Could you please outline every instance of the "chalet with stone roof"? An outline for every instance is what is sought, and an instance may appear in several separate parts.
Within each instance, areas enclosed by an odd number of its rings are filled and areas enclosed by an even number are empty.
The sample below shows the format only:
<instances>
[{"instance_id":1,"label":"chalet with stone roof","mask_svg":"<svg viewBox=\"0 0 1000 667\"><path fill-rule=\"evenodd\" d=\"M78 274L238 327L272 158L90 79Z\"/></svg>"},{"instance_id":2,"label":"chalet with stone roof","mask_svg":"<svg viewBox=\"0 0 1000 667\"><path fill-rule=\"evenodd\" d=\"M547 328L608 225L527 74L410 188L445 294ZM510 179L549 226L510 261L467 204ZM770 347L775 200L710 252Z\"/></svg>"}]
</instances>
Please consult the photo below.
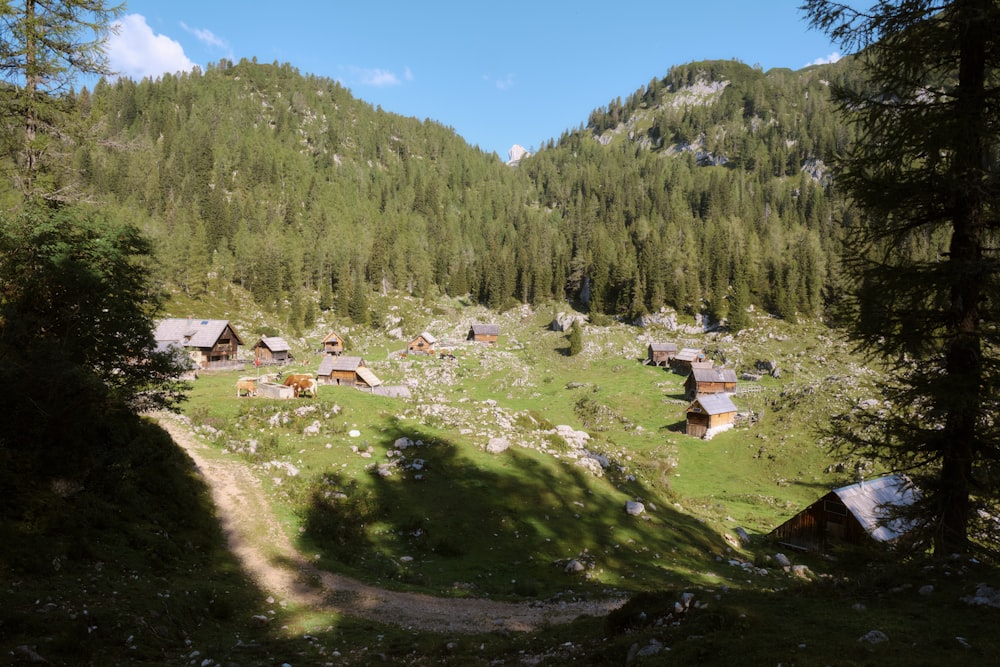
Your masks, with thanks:
<instances>
[{"instance_id":1,"label":"chalet with stone roof","mask_svg":"<svg viewBox=\"0 0 1000 667\"><path fill-rule=\"evenodd\" d=\"M284 364L290 362L293 358L290 352L289 344L282 337L276 337L262 336L253 347L255 361L261 364Z\"/></svg>"},{"instance_id":2,"label":"chalet with stone roof","mask_svg":"<svg viewBox=\"0 0 1000 667\"><path fill-rule=\"evenodd\" d=\"M738 411L728 394L719 393L697 397L687 408L685 433L695 437L707 439L734 426L736 417Z\"/></svg>"},{"instance_id":3,"label":"chalet with stone roof","mask_svg":"<svg viewBox=\"0 0 1000 667\"><path fill-rule=\"evenodd\" d=\"M467 340L492 345L496 345L498 341L500 330L499 325L493 324L484 324L478 323L472 325L467 336Z\"/></svg>"},{"instance_id":4,"label":"chalet with stone roof","mask_svg":"<svg viewBox=\"0 0 1000 667\"><path fill-rule=\"evenodd\" d=\"M177 347L188 353L197 368L203 369L235 364L238 360L239 348L244 342L227 320L220 320L185 318L169 318L160 321L154 332L155 340L159 348Z\"/></svg>"},{"instance_id":5,"label":"chalet with stone roof","mask_svg":"<svg viewBox=\"0 0 1000 667\"><path fill-rule=\"evenodd\" d=\"M648 354L646 362L647 365L664 366L668 365L678 352L678 346L674 343L650 343L648 347Z\"/></svg>"},{"instance_id":6,"label":"chalet with stone roof","mask_svg":"<svg viewBox=\"0 0 1000 667\"><path fill-rule=\"evenodd\" d=\"M323 359L317 371L317 378L320 383L365 388L372 388L382 385L381 381L367 365L361 356L327 355Z\"/></svg>"},{"instance_id":7,"label":"chalet with stone roof","mask_svg":"<svg viewBox=\"0 0 1000 667\"><path fill-rule=\"evenodd\" d=\"M437 339L426 331L417 336L407 345L407 354L434 354L434 346L437 341Z\"/></svg>"},{"instance_id":8,"label":"chalet with stone roof","mask_svg":"<svg viewBox=\"0 0 1000 667\"><path fill-rule=\"evenodd\" d=\"M324 353L340 356L339 355L343 354L346 348L345 347L345 340L334 331L331 331L322 341Z\"/></svg>"},{"instance_id":9,"label":"chalet with stone roof","mask_svg":"<svg viewBox=\"0 0 1000 667\"><path fill-rule=\"evenodd\" d=\"M712 367L704 368L696 363L685 383L685 396L690 400L703 395L725 393L731 394L736 392L737 378L735 370L731 369Z\"/></svg>"},{"instance_id":10,"label":"chalet with stone roof","mask_svg":"<svg viewBox=\"0 0 1000 667\"><path fill-rule=\"evenodd\" d=\"M887 544L891 544L903 539L913 526L909 521L893 516L893 511L913 504L920 494L907 477L900 475L891 475L834 489L794 516L772 530L769 536L781 544L802 550L823 552L839 543L860 544L871 541Z\"/></svg>"}]
</instances>

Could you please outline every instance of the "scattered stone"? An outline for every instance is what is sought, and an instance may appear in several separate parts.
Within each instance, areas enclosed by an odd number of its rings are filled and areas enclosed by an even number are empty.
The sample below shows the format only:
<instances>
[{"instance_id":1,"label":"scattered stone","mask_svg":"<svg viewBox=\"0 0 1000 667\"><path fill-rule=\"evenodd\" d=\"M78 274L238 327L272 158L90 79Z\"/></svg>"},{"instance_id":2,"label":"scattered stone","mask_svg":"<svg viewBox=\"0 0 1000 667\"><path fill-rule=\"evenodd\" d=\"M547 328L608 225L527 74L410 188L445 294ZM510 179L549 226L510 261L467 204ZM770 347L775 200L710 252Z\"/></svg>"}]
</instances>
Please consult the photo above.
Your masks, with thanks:
<instances>
[{"instance_id":1,"label":"scattered stone","mask_svg":"<svg viewBox=\"0 0 1000 667\"><path fill-rule=\"evenodd\" d=\"M934 586L929 584L922 586L917 590L920 595L927 596L933 594L934 590Z\"/></svg>"},{"instance_id":2,"label":"scattered stone","mask_svg":"<svg viewBox=\"0 0 1000 667\"><path fill-rule=\"evenodd\" d=\"M643 503L636 501L628 501L626 504L626 512L631 516L637 516L643 514L645 511L645 507Z\"/></svg>"},{"instance_id":3,"label":"scattered stone","mask_svg":"<svg viewBox=\"0 0 1000 667\"><path fill-rule=\"evenodd\" d=\"M858 639L859 642L864 642L872 644L878 644L888 642L889 640L888 636L883 632L879 630L872 630L867 633Z\"/></svg>"},{"instance_id":4,"label":"scattered stone","mask_svg":"<svg viewBox=\"0 0 1000 667\"><path fill-rule=\"evenodd\" d=\"M506 438L500 437L495 437L490 439L486 447L486 451L491 454L499 454L505 452L510 447L510 443Z\"/></svg>"},{"instance_id":5,"label":"scattered stone","mask_svg":"<svg viewBox=\"0 0 1000 667\"><path fill-rule=\"evenodd\" d=\"M360 431L356 429L353 429L349 431L349 436L353 438L359 437L361 435Z\"/></svg>"},{"instance_id":6,"label":"scattered stone","mask_svg":"<svg viewBox=\"0 0 1000 667\"><path fill-rule=\"evenodd\" d=\"M791 567L791 562L785 554L781 553L776 553L774 556L774 560L782 567Z\"/></svg>"},{"instance_id":7,"label":"scattered stone","mask_svg":"<svg viewBox=\"0 0 1000 667\"><path fill-rule=\"evenodd\" d=\"M977 587L976 591L974 595L961 598L962 601L968 604L987 606L1000 608L1000 589L996 589L989 586L984 583L980 583Z\"/></svg>"},{"instance_id":8,"label":"scattered stone","mask_svg":"<svg viewBox=\"0 0 1000 667\"><path fill-rule=\"evenodd\" d=\"M580 560L574 559L567 563L564 569L565 573L577 573L581 572L585 570L585 566Z\"/></svg>"}]
</instances>

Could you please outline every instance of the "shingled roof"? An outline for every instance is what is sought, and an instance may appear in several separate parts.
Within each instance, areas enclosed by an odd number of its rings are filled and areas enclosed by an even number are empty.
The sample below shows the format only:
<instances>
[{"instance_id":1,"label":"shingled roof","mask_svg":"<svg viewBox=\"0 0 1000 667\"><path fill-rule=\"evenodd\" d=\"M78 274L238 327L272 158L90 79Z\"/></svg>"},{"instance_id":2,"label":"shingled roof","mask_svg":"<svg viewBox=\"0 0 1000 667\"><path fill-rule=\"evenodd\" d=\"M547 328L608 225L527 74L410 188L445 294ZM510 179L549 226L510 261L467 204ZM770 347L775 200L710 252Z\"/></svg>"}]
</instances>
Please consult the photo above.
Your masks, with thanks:
<instances>
[{"instance_id":1,"label":"shingled roof","mask_svg":"<svg viewBox=\"0 0 1000 667\"><path fill-rule=\"evenodd\" d=\"M199 320L188 318L169 318L160 321L154 333L155 340L161 344L178 344L185 347L212 348L229 325L229 320ZM244 343L233 329L233 334L240 345Z\"/></svg>"}]
</instances>

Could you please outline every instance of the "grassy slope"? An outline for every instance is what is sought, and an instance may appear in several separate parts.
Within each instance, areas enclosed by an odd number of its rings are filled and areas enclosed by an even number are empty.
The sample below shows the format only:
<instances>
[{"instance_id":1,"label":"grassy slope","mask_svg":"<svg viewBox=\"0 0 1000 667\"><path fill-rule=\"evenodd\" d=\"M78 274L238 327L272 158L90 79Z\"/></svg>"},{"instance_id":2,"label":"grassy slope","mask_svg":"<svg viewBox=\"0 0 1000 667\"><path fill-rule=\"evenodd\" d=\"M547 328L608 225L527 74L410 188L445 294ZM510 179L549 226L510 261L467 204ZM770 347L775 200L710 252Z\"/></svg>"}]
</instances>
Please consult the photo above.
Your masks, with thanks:
<instances>
[{"instance_id":1,"label":"grassy slope","mask_svg":"<svg viewBox=\"0 0 1000 667\"><path fill-rule=\"evenodd\" d=\"M658 640L673 650L635 659L635 664L868 664L988 664L1000 647L993 635L998 610L973 608L957 602L981 581L998 582L994 569L965 563L900 569L867 556L840 555L838 561L792 556L812 568L805 581L775 568L762 534L831 486L850 480L823 471L833 462L815 441L814 429L841 399L864 394L862 369L823 327L762 320L756 329L733 338L587 326L583 355L565 357L566 336L546 329L552 313L513 311L501 316L502 343L494 350L456 346L456 361L395 357L404 344L372 329L341 328L379 376L390 383L413 382L414 400L387 399L344 388L324 387L316 401L274 402L234 397L235 374L202 374L184 408L223 457L239 456L259 472L289 532L327 567L394 587L518 599L650 591L610 619L588 619L528 636L451 637L422 634L285 607L247 582L224 549L200 482L170 446L152 445L137 468L135 491L106 490L111 498L46 510L54 522L36 530L7 524L3 564L2 649L30 645L53 664L279 664L517 664L525 660L548 664L623 664L630 652ZM639 363L652 339L701 345L741 371L764 359L778 362L783 377L762 381L767 391L736 403L761 415L760 423L700 442L677 432L683 418L682 377ZM429 330L453 343L463 338L470 322L489 315L454 300L429 307L402 298L386 308L407 332ZM590 432L589 449L612 462L600 477L575 463L571 449L550 431L558 423ZM288 335L303 369L314 370L319 360L308 351L335 323L325 322L301 340ZM207 316L232 318L249 343L264 316L248 320L209 301ZM685 590L700 604L681 621L668 615ZM396 467L387 478L372 473L372 465L421 458L423 467ZM739 525L756 537L749 547L739 549L726 539ZM624 502L639 497L648 505L645 519L627 517ZM873 646L856 640L872 628L888 633L890 644ZM503 436L514 446L499 456L483 451L490 438ZM424 443L387 457L401 436ZM563 565L575 557L588 567L581 575L567 575ZM179 499L171 512L159 511L163 496ZM320 436L301 434L319 420ZM930 596L916 593L926 583L936 587ZM295 477L272 462L295 465ZM274 619L259 627L254 614ZM292 410L309 406L319 409L298 415ZM193 306L178 302L178 315Z\"/></svg>"}]
</instances>

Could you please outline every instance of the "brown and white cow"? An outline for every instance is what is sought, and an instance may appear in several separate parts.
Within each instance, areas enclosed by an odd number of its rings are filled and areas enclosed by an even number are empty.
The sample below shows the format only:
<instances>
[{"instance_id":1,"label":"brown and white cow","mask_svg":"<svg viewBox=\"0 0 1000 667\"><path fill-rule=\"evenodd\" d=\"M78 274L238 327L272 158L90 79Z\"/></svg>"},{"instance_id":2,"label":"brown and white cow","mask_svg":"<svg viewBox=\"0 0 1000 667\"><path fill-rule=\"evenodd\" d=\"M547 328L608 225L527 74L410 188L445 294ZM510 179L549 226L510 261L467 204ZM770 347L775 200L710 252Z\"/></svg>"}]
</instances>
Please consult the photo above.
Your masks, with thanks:
<instances>
[{"instance_id":1,"label":"brown and white cow","mask_svg":"<svg viewBox=\"0 0 1000 667\"><path fill-rule=\"evenodd\" d=\"M283 382L284 386L292 387L295 397L308 393L310 396L315 397L317 388L316 380L309 374L291 374Z\"/></svg>"}]
</instances>

